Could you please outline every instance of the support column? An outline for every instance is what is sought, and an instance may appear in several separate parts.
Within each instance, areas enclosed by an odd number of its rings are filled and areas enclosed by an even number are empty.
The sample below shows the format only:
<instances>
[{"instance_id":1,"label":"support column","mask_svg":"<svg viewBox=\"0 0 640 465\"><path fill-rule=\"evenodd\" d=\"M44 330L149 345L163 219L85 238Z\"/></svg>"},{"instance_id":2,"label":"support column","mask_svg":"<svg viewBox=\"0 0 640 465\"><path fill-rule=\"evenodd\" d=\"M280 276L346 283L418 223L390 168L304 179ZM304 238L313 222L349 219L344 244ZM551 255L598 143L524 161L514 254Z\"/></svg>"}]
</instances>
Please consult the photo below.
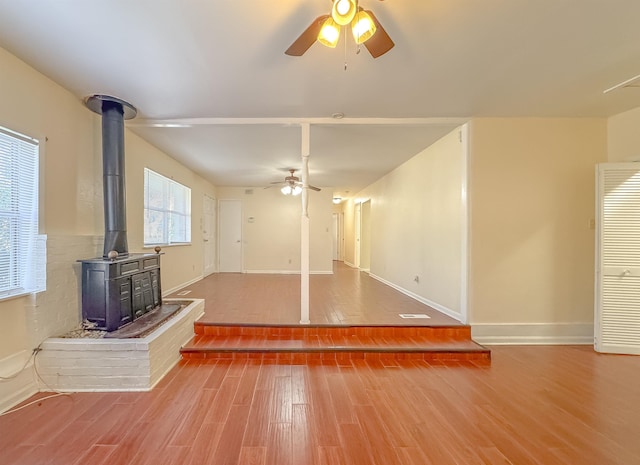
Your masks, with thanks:
<instances>
[{"instance_id":1,"label":"support column","mask_svg":"<svg viewBox=\"0 0 640 465\"><path fill-rule=\"evenodd\" d=\"M303 185L303 189L301 195L302 204L301 227L301 313L300 324L310 324L309 313L309 271L310 265L309 261L310 253L310 241L309 226L310 222L308 212L308 180L309 172L308 167L310 152L310 127L309 123L301 123L302 140L301 155L302 159L301 180Z\"/></svg>"}]
</instances>

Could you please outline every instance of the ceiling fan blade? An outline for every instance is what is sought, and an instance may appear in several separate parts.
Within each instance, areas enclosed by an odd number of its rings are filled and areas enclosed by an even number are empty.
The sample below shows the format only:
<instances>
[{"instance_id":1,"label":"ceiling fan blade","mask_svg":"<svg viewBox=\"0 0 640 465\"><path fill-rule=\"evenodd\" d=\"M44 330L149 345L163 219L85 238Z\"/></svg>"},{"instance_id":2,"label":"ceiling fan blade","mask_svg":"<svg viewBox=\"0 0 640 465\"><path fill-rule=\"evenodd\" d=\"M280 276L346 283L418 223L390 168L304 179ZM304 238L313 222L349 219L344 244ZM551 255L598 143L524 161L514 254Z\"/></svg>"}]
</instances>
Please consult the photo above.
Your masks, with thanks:
<instances>
[{"instance_id":1,"label":"ceiling fan blade","mask_svg":"<svg viewBox=\"0 0 640 465\"><path fill-rule=\"evenodd\" d=\"M315 186L309 185L308 184L308 188L315 191L321 191L321 189ZM304 185L303 183L298 181L294 183L295 185L300 187L304 187Z\"/></svg>"},{"instance_id":2,"label":"ceiling fan blade","mask_svg":"<svg viewBox=\"0 0 640 465\"><path fill-rule=\"evenodd\" d=\"M373 57L373 58L377 58L389 51L395 45L393 41L381 25L371 10L365 10L366 13L370 15L376 26L376 31L374 35L364 43L365 46Z\"/></svg>"},{"instance_id":3,"label":"ceiling fan blade","mask_svg":"<svg viewBox=\"0 0 640 465\"><path fill-rule=\"evenodd\" d=\"M291 45L284 53L291 56L302 56L315 42L322 26L322 25L329 15L323 15L316 18L310 25Z\"/></svg>"}]
</instances>

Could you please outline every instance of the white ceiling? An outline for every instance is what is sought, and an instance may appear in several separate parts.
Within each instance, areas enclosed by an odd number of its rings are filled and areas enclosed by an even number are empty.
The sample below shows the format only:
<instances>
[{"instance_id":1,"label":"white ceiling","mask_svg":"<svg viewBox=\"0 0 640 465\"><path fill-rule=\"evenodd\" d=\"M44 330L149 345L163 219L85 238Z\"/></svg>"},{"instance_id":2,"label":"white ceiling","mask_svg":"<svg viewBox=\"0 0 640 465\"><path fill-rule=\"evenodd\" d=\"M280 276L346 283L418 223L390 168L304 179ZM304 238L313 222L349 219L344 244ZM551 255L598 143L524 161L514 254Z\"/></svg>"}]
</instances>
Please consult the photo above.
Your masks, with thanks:
<instances>
[{"instance_id":1,"label":"white ceiling","mask_svg":"<svg viewBox=\"0 0 640 465\"><path fill-rule=\"evenodd\" d=\"M604 117L640 106L640 88L623 88L604 95L602 91L640 73L640 0L361 0L360 4L374 12L397 46L375 61L364 48L358 55L350 37L332 50L315 43L303 57L287 57L283 52L316 16L330 12L329 0L0 0L0 45L82 98L93 93L115 95L137 106L139 113L132 130L218 185L261 186L285 176L287 167L300 167L300 130L295 123L308 118L321 118L311 128L311 183L339 192L359 190L415 154L471 116ZM180 128L154 127L156 120L210 118L217 124L200 124ZM369 124L369 118L425 118L425 125ZM344 112L345 121L330 120L331 113Z\"/></svg>"}]
</instances>

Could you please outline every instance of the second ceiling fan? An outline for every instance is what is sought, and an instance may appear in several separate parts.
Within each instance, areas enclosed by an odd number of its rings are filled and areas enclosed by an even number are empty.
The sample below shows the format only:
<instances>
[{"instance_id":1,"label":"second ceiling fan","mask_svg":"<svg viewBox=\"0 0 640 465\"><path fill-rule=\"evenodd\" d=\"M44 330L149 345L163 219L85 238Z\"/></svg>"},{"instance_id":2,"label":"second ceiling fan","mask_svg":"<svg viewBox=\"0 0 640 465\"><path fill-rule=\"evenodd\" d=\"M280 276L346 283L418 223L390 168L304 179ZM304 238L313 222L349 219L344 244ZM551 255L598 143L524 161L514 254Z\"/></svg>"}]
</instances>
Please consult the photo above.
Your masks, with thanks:
<instances>
[{"instance_id":1,"label":"second ceiling fan","mask_svg":"<svg viewBox=\"0 0 640 465\"><path fill-rule=\"evenodd\" d=\"M358 5L358 0L333 0L333 5L330 14L322 15L316 18L307 28L291 45L284 53L291 56L301 56L317 41L328 47L335 48L340 36L342 26L350 25L351 30L355 41L358 45L363 44L374 58L377 58L390 50L395 44L376 18L372 11L364 9Z\"/></svg>"},{"instance_id":2,"label":"second ceiling fan","mask_svg":"<svg viewBox=\"0 0 640 465\"><path fill-rule=\"evenodd\" d=\"M271 183L272 185L283 184L283 187L281 188L281 192L286 195L297 195L301 193L304 186L299 177L295 175L295 169L289 169L290 175L285 177L284 181L276 181ZM316 191L320 191L322 189L311 185L306 186L312 190Z\"/></svg>"}]
</instances>

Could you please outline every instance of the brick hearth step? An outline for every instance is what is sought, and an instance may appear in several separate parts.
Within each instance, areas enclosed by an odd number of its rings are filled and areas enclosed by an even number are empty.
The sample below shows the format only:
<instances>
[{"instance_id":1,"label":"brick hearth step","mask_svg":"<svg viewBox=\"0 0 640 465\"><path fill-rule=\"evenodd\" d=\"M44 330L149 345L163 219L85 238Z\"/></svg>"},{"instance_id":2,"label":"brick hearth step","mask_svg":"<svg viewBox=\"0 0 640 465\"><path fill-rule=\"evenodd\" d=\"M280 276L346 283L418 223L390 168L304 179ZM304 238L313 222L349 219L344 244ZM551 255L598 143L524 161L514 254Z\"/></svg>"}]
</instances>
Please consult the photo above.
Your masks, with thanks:
<instances>
[{"instance_id":1,"label":"brick hearth step","mask_svg":"<svg viewBox=\"0 0 640 465\"><path fill-rule=\"evenodd\" d=\"M285 363L304 363L312 361L362 359L397 360L412 359L434 361L469 361L490 363L490 350L470 340L470 326L350 326L328 325L223 325L196 322L195 327L196 336L180 350L184 359L246 359L275 360Z\"/></svg>"}]
</instances>

